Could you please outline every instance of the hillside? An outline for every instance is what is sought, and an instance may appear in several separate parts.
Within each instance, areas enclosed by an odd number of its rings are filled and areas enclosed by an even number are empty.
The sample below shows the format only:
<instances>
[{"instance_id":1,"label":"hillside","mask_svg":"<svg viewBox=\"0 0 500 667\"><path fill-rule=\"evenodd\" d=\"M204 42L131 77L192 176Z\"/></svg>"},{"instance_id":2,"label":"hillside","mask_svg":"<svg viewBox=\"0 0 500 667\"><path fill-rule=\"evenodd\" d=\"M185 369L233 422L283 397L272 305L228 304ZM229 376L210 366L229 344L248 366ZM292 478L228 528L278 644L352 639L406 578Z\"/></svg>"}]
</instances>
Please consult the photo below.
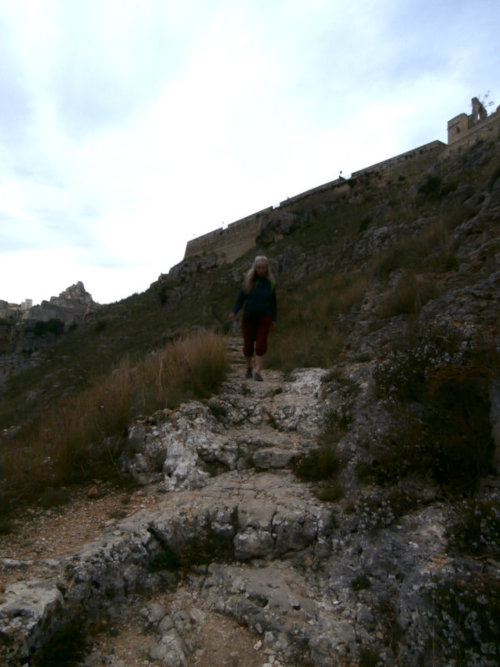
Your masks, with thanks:
<instances>
[{"instance_id":1,"label":"hillside","mask_svg":"<svg viewBox=\"0 0 500 667\"><path fill-rule=\"evenodd\" d=\"M216 396L149 415L132 414L118 454L120 474L139 486L155 510L127 510L90 544L41 556L1 552L4 572L17 572L0 605L0 636L12 665L28 655L49 656L50 640L81 615L97 633L84 650L109 664L143 664L144 656L125 659L112 632L133 644L143 626L155 639L146 650L162 664L208 664L210 627L225 628L221 644L237 631L223 624L232 618L247 634L239 639L246 663L229 654L214 664L337 665L498 664L500 601L500 514L498 469L500 452L499 301L500 142L484 141L432 162L427 158L367 172L335 189L317 192L287 205L287 215L271 216L252 250L226 266L208 254L188 258L142 293L101 309L55 343L37 351L36 363L4 382L0 415L6 446L26 419L81 391L116 367L126 354L132 367L149 353L186 332L207 328L222 332L245 270L256 253L269 255L276 270L279 305L278 329L272 336L263 388L242 380L236 351L232 353L232 370ZM73 644L82 665L84 649ZM33 604L33 589L44 604ZM44 583L30 584L35 574ZM128 627L117 620L122 611Z\"/></svg>"}]
</instances>

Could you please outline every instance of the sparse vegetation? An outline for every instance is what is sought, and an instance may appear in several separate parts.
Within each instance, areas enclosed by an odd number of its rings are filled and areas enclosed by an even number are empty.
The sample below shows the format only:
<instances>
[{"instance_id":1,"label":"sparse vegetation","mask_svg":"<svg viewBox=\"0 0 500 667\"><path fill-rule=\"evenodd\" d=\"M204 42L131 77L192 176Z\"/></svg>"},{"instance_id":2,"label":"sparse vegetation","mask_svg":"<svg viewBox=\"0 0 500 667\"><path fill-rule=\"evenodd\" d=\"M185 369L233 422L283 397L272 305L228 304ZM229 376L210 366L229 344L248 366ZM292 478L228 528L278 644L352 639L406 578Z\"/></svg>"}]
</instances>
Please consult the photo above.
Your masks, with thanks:
<instances>
[{"instance_id":1,"label":"sparse vegetation","mask_svg":"<svg viewBox=\"0 0 500 667\"><path fill-rule=\"evenodd\" d=\"M94 478L120 478L117 462L130 420L140 414L150 414L159 408L176 406L181 401L189 397L205 398L215 391L224 378L227 370L226 346L224 340L212 332L202 332L166 345L163 350L149 355L133 367L126 358L110 375L26 425L19 434L4 443L0 452L0 502L6 515L12 503L37 499L46 506L60 504L63 493L61 486Z\"/></svg>"},{"instance_id":2,"label":"sparse vegetation","mask_svg":"<svg viewBox=\"0 0 500 667\"><path fill-rule=\"evenodd\" d=\"M369 577L365 574L358 574L351 582L351 586L353 590L357 591L364 590L370 588L371 584Z\"/></svg>"},{"instance_id":3,"label":"sparse vegetation","mask_svg":"<svg viewBox=\"0 0 500 667\"><path fill-rule=\"evenodd\" d=\"M396 351L376 367L374 374L380 396L386 399L393 411L394 421L383 451L379 452L370 477L379 482L392 483L409 475L415 474L424 477L430 474L443 489L452 494L461 494L475 489L481 477L492 471L493 444L489 422L490 405L487 380L496 365L492 358L497 356L494 351L475 342L465 340L458 331L449 327L436 327L414 334L407 347ZM493 355L489 363L487 355Z\"/></svg>"},{"instance_id":4,"label":"sparse vegetation","mask_svg":"<svg viewBox=\"0 0 500 667\"><path fill-rule=\"evenodd\" d=\"M339 416L335 411L331 410L326 413L321 431L318 440L318 448L298 457L293 462L292 468L299 479L315 483L315 492L317 497L324 502L335 502L344 496L344 490L338 476L343 464L342 460L337 453L337 443L346 430L347 419L345 414Z\"/></svg>"},{"instance_id":5,"label":"sparse vegetation","mask_svg":"<svg viewBox=\"0 0 500 667\"><path fill-rule=\"evenodd\" d=\"M458 553L478 557L498 557L500 553L500 505L495 493L491 498L478 499L474 498L466 499L457 508L459 515L456 522L449 530L450 547Z\"/></svg>"},{"instance_id":6,"label":"sparse vegetation","mask_svg":"<svg viewBox=\"0 0 500 667\"><path fill-rule=\"evenodd\" d=\"M299 367L330 367L335 361L343 348L346 332L342 316L360 306L368 284L368 276L362 272L354 272L346 274L322 274L309 281L307 285L295 284L280 292L280 318L277 332L272 334L269 364L276 368L287 371Z\"/></svg>"},{"instance_id":7,"label":"sparse vegetation","mask_svg":"<svg viewBox=\"0 0 500 667\"><path fill-rule=\"evenodd\" d=\"M442 221L437 221L430 224L416 235L406 235L396 241L384 251L374 255L371 261L371 271L378 280L386 281L391 273L396 270L403 270L407 272L417 273L432 272L440 273L455 270L459 266L452 250L449 233Z\"/></svg>"},{"instance_id":8,"label":"sparse vegetation","mask_svg":"<svg viewBox=\"0 0 500 667\"><path fill-rule=\"evenodd\" d=\"M340 468L340 463L338 458L335 453L329 445L325 445L304 455L299 457L295 460L293 467L295 474L302 480L315 482L324 480L328 480L334 477Z\"/></svg>"},{"instance_id":9,"label":"sparse vegetation","mask_svg":"<svg viewBox=\"0 0 500 667\"><path fill-rule=\"evenodd\" d=\"M500 583L495 577L476 571L466 578L436 578L430 594L431 603L433 607L434 633L432 640L437 657L449 664L454 664L461 667L480 664L489 665L498 664L500 641Z\"/></svg>"},{"instance_id":10,"label":"sparse vegetation","mask_svg":"<svg viewBox=\"0 0 500 667\"><path fill-rule=\"evenodd\" d=\"M430 300L437 297L439 293L439 288L435 281L432 281L427 278L418 276L414 273L409 271L405 271L396 285L387 292L384 296L379 307L379 313L381 317L391 317L401 315L405 315L415 317L419 314L423 306Z\"/></svg>"}]
</instances>

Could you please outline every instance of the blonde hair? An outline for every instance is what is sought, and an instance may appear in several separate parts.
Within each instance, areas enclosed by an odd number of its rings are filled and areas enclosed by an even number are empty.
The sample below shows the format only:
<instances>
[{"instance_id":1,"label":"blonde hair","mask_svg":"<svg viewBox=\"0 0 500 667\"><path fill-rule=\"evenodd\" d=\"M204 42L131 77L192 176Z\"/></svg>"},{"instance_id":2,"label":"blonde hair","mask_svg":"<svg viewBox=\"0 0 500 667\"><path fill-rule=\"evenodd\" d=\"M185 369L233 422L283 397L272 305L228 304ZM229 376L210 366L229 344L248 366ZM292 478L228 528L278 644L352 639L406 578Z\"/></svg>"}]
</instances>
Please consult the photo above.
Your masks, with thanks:
<instances>
[{"instance_id":1,"label":"blonde hair","mask_svg":"<svg viewBox=\"0 0 500 667\"><path fill-rule=\"evenodd\" d=\"M268 258L262 255L260 256L256 256L250 269L247 273L245 278L244 285L245 291L248 292L252 289L256 279L256 266L258 262L265 262L267 266L267 271L265 277L267 279L271 282L274 282L274 276L271 269Z\"/></svg>"}]
</instances>

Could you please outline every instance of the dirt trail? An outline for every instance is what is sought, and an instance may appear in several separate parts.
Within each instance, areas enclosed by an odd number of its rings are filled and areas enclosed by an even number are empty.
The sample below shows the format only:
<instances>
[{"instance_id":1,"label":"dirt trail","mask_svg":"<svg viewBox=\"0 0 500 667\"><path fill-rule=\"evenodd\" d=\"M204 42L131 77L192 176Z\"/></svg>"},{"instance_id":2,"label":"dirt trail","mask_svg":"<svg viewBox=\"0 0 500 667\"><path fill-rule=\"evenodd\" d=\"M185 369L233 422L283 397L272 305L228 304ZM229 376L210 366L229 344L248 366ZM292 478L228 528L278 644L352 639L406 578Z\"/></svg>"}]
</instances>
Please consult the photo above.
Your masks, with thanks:
<instances>
[{"instance_id":1,"label":"dirt trail","mask_svg":"<svg viewBox=\"0 0 500 667\"><path fill-rule=\"evenodd\" d=\"M224 447L233 447L241 455L232 468L214 477L200 489L182 489L166 494L160 484L151 484L131 494L110 489L98 481L76 492L70 505L50 510L34 510L17 520L14 532L4 537L0 545L0 565L2 580L1 602L9 602L10 585L36 579L53 580L61 577L70 560L104 535L126 534L127 527L145 523L153 516L158 523L164 517L206 513L237 508L243 530L234 538L239 561L260 563L263 571L269 562L309 543L292 527L302 511L311 517L319 510L319 504L305 485L299 484L289 470L291 458L310 444L300 423L316 400L310 393L309 384L295 386L290 394L282 372L265 369L263 382L245 379L240 339L235 338L228 341L231 360L231 372L219 396L214 399L241 416L218 426ZM258 624L250 630L248 623L215 597L201 593L200 584L208 570L200 566L194 573L182 572L174 589L152 591L142 596L131 596L114 617L95 624L90 654L79 664L140 665L154 664L255 666L288 664L278 648L267 645ZM174 627L161 637L151 617L151 609L160 609ZM175 646L162 646L171 640L174 631ZM279 421L293 420L285 429ZM306 587L293 595L306 595ZM273 538L266 533L273 524ZM242 567L255 571L255 566L251 564ZM221 592L227 583L221 581Z\"/></svg>"}]
</instances>

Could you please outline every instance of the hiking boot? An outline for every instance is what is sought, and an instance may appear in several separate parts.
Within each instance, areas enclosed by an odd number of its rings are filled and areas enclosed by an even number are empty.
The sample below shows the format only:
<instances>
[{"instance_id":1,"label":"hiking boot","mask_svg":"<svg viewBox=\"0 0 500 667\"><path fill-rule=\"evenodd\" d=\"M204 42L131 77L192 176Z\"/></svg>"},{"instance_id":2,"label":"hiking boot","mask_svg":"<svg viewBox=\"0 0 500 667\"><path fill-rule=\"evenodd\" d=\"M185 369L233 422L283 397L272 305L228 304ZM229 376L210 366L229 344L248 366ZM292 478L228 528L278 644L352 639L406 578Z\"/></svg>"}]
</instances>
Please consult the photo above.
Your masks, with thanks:
<instances>
[{"instance_id":1,"label":"hiking boot","mask_svg":"<svg viewBox=\"0 0 500 667\"><path fill-rule=\"evenodd\" d=\"M255 373L254 379L257 381L262 382L263 380L262 376L258 373Z\"/></svg>"},{"instance_id":2,"label":"hiking boot","mask_svg":"<svg viewBox=\"0 0 500 667\"><path fill-rule=\"evenodd\" d=\"M245 378L247 379L251 379L252 377L252 370L249 366L246 370Z\"/></svg>"}]
</instances>

